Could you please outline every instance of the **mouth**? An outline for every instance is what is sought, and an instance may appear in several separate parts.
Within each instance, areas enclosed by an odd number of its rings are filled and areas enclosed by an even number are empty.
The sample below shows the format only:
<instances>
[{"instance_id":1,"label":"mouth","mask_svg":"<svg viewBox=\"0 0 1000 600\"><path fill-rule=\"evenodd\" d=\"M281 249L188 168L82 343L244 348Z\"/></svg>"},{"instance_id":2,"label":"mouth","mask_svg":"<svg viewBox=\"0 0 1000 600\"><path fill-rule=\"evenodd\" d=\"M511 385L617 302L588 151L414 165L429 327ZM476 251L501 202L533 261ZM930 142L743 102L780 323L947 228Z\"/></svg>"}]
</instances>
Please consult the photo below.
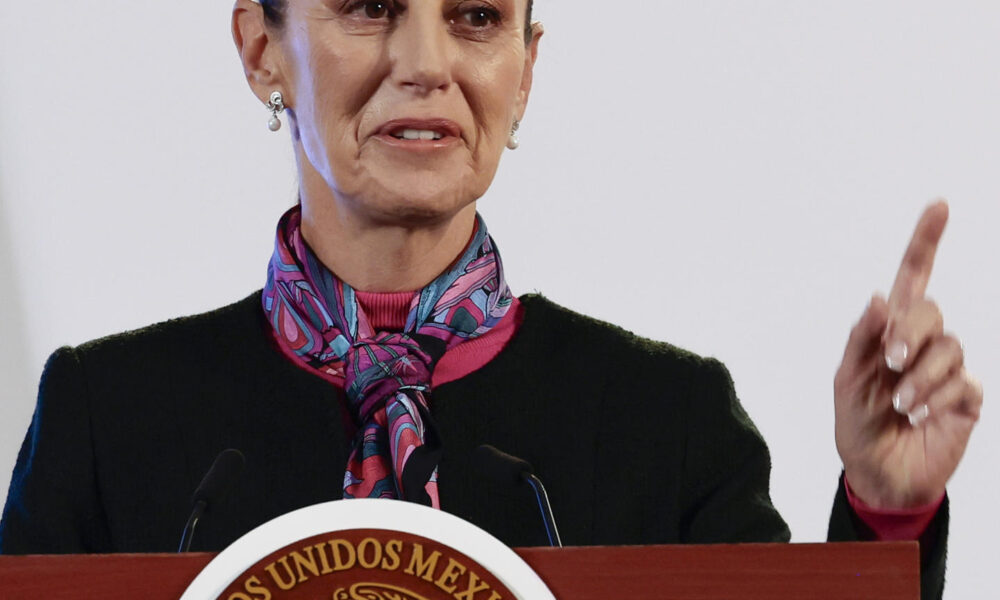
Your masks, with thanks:
<instances>
[{"instance_id":1,"label":"mouth","mask_svg":"<svg viewBox=\"0 0 1000 600\"><path fill-rule=\"evenodd\" d=\"M386 123L379 128L375 135L384 139L393 140L404 143L408 143L456 141L461 139L461 129L455 122L445 119L396 119Z\"/></svg>"},{"instance_id":2,"label":"mouth","mask_svg":"<svg viewBox=\"0 0 1000 600\"><path fill-rule=\"evenodd\" d=\"M402 130L397 130L389 134L394 138L402 140L439 140L443 138L444 134L438 131L411 129L407 128Z\"/></svg>"}]
</instances>

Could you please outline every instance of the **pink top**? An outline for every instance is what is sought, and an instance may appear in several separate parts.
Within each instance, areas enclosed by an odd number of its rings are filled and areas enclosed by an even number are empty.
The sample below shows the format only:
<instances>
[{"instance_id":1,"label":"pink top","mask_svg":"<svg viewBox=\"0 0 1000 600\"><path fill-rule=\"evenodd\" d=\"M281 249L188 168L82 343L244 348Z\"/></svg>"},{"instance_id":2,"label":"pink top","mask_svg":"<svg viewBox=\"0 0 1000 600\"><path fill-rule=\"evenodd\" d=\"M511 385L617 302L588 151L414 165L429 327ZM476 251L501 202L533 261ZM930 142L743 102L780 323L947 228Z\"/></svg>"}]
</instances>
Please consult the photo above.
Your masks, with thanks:
<instances>
[{"instance_id":1,"label":"pink top","mask_svg":"<svg viewBox=\"0 0 1000 600\"><path fill-rule=\"evenodd\" d=\"M466 376L482 368L497 356L515 335L524 318L524 308L515 296L510 309L500 323L487 333L477 338L460 344L446 351L433 371L431 385L436 387ZM849 504L865 524L872 529L879 541L901 541L918 539L935 515L943 500L943 496L938 501L923 507L900 510L875 509L866 505L853 494L845 478L845 485ZM386 293L357 291L357 298L374 329L384 331L403 331L414 292L400 292ZM342 377L333 382L343 388Z\"/></svg>"},{"instance_id":2,"label":"pink top","mask_svg":"<svg viewBox=\"0 0 1000 600\"><path fill-rule=\"evenodd\" d=\"M875 533L877 540L882 541L900 541L917 540L922 534L933 519L944 499L944 494L936 501L924 506L907 509L876 509L868 506L854 495L845 474L844 480L847 497L851 506L864 523Z\"/></svg>"}]
</instances>

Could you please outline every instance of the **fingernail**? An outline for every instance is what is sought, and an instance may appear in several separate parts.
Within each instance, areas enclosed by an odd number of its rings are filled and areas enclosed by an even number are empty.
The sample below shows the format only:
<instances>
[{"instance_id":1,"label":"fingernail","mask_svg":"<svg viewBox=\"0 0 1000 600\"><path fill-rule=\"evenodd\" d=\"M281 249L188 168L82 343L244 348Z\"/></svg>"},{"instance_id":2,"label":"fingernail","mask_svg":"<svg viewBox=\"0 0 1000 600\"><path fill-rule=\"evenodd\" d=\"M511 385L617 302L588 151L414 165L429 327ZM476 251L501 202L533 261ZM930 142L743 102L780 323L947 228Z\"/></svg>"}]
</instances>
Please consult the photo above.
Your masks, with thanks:
<instances>
[{"instance_id":1,"label":"fingernail","mask_svg":"<svg viewBox=\"0 0 1000 600\"><path fill-rule=\"evenodd\" d=\"M900 414L908 414L913 404L915 397L915 390L912 384L908 381L901 384L893 397L893 405L895 410Z\"/></svg>"},{"instance_id":2,"label":"fingernail","mask_svg":"<svg viewBox=\"0 0 1000 600\"><path fill-rule=\"evenodd\" d=\"M886 365L889 369L896 372L902 372L908 353L908 348L905 342L899 341L892 341L886 349L885 358Z\"/></svg>"},{"instance_id":3,"label":"fingernail","mask_svg":"<svg viewBox=\"0 0 1000 600\"><path fill-rule=\"evenodd\" d=\"M911 426L917 426L926 421L929 416L929 407L925 404L919 409L907 415Z\"/></svg>"}]
</instances>

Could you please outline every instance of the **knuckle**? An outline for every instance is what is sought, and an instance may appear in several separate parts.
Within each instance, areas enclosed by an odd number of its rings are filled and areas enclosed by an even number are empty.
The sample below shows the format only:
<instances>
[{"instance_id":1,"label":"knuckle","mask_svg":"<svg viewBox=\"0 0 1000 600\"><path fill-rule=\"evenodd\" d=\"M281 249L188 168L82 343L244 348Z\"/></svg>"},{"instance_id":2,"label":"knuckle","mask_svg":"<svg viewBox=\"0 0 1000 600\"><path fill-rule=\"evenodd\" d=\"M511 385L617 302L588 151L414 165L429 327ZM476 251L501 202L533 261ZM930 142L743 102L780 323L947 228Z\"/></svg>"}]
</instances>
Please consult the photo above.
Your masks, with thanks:
<instances>
[{"instance_id":1,"label":"knuckle","mask_svg":"<svg viewBox=\"0 0 1000 600\"><path fill-rule=\"evenodd\" d=\"M965 386L962 395L961 404L965 413L972 417L973 421L979 421L984 399L982 385L978 380L972 377L963 369L963 374Z\"/></svg>"},{"instance_id":2,"label":"knuckle","mask_svg":"<svg viewBox=\"0 0 1000 600\"><path fill-rule=\"evenodd\" d=\"M976 379L970 376L966 375L967 380L967 384L971 398L975 403L981 405L984 400L984 392L982 384Z\"/></svg>"},{"instance_id":3,"label":"knuckle","mask_svg":"<svg viewBox=\"0 0 1000 600\"><path fill-rule=\"evenodd\" d=\"M864 319L861 320L852 327L848 340L848 345L857 344L862 340L866 332L866 326Z\"/></svg>"},{"instance_id":4,"label":"knuckle","mask_svg":"<svg viewBox=\"0 0 1000 600\"><path fill-rule=\"evenodd\" d=\"M835 374L833 382L835 393L838 393L845 388L846 384L846 380L847 376L843 367L841 367Z\"/></svg>"},{"instance_id":5,"label":"knuckle","mask_svg":"<svg viewBox=\"0 0 1000 600\"><path fill-rule=\"evenodd\" d=\"M964 362L964 347L960 340L955 335L946 335L941 338L939 343L943 345L945 350L950 354L957 357L959 362Z\"/></svg>"}]
</instances>

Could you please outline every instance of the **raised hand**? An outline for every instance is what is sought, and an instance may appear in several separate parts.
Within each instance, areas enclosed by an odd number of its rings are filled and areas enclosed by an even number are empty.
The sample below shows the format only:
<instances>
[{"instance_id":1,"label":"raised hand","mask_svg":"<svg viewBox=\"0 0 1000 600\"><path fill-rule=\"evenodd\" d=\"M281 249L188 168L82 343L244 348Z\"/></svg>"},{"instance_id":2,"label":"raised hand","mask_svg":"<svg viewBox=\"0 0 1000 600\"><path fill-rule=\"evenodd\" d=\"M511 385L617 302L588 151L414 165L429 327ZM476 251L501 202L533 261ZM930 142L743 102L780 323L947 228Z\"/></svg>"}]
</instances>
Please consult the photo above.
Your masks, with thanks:
<instances>
[{"instance_id":1,"label":"raised hand","mask_svg":"<svg viewBox=\"0 0 1000 600\"><path fill-rule=\"evenodd\" d=\"M861 500L874 508L908 508L929 504L941 497L966 448L983 403L983 388L965 371L963 349L957 337L944 334L942 313L936 304L924 296L938 246L948 217L948 206L940 201L925 209L906 251L887 301L876 294L849 337L841 367L835 376L836 441L852 491Z\"/></svg>"}]
</instances>

